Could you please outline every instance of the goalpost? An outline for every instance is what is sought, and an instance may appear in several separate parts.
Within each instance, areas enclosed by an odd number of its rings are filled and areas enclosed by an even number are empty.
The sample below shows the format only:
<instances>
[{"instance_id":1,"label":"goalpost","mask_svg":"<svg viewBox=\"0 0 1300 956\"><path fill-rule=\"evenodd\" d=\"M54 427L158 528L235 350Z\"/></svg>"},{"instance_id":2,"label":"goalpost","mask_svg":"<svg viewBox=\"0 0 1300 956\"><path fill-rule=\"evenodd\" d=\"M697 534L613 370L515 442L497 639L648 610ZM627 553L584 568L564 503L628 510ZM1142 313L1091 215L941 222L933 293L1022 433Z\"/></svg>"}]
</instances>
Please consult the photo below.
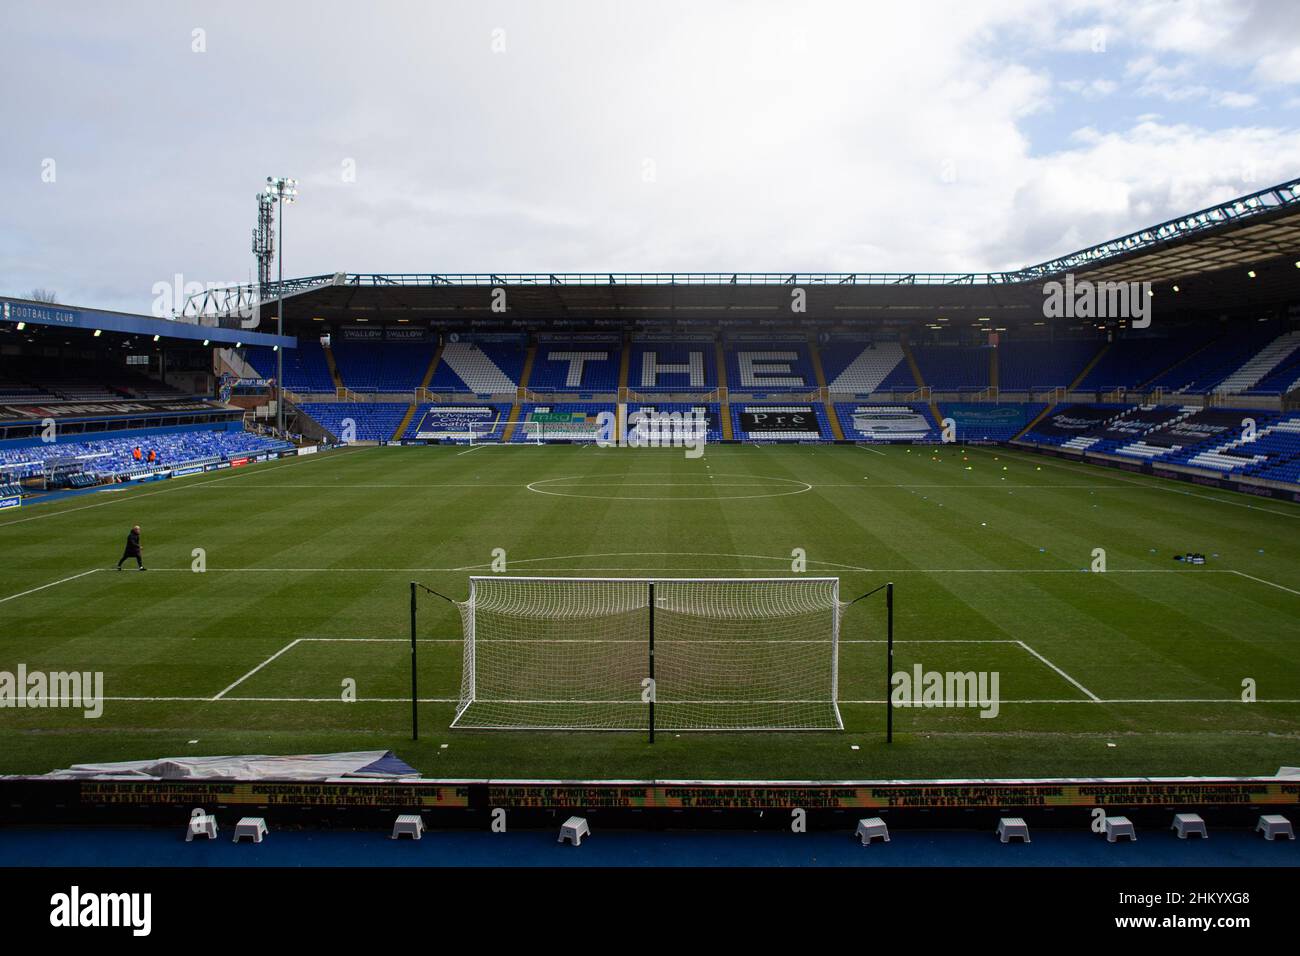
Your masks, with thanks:
<instances>
[{"instance_id":1,"label":"goalpost","mask_svg":"<svg viewBox=\"0 0 1300 956\"><path fill-rule=\"evenodd\" d=\"M524 433L529 439L526 443L540 446L544 444L544 423L528 420L526 420L520 423Z\"/></svg>"},{"instance_id":2,"label":"goalpost","mask_svg":"<svg viewBox=\"0 0 1300 956\"><path fill-rule=\"evenodd\" d=\"M582 578L471 576L469 600L458 603L464 634L462 684L452 728L524 730L647 730L653 742L654 730L843 730L838 703L838 631L845 605L839 601L839 578Z\"/></svg>"}]
</instances>

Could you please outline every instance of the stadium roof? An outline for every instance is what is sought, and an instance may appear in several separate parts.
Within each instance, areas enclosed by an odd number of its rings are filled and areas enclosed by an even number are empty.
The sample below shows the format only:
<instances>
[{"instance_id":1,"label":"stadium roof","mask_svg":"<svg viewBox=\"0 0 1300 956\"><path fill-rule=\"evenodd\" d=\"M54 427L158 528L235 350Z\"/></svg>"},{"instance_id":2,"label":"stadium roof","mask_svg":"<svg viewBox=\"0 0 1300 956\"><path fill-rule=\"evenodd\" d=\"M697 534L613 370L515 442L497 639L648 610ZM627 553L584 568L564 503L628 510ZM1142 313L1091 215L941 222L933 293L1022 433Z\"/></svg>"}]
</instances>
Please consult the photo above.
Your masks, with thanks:
<instances>
[{"instance_id":1,"label":"stadium roof","mask_svg":"<svg viewBox=\"0 0 1300 956\"><path fill-rule=\"evenodd\" d=\"M510 311L524 318L731 310L787 314L791 287L816 287L819 314L848 319L919 310L992 310L1036 316L1041 310L1041 283L1072 273L1097 281L1145 281L1186 295L1178 301L1188 307L1217 308L1227 304L1276 305L1300 298L1300 188L1300 186L1297 178L1070 254L1012 271L976 273L792 273L788 272L682 273L338 273L291 279L265 286L260 297L255 284L208 291L186 301L185 315L224 314L284 298L286 319L342 318L371 310L405 312L415 319L451 312L488 312L484 291L499 287L509 289ZM1256 266L1260 275L1247 275Z\"/></svg>"}]
</instances>

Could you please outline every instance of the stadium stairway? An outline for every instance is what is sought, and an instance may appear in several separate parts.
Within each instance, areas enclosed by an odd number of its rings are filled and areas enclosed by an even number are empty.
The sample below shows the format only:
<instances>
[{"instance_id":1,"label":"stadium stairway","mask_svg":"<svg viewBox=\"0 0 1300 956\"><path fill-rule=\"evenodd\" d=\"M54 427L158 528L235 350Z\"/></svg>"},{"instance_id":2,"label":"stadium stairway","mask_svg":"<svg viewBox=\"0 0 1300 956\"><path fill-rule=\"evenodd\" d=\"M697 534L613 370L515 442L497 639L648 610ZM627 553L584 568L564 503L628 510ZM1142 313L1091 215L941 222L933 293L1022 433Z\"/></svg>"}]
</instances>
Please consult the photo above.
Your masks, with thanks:
<instances>
[{"instance_id":1,"label":"stadium stairway","mask_svg":"<svg viewBox=\"0 0 1300 956\"><path fill-rule=\"evenodd\" d=\"M915 383L918 389L925 387L925 382L919 366L908 342L904 336L901 340L902 349ZM930 413L938 428L942 431L942 414L936 402L932 400L929 404Z\"/></svg>"},{"instance_id":2,"label":"stadium stairway","mask_svg":"<svg viewBox=\"0 0 1300 956\"><path fill-rule=\"evenodd\" d=\"M418 406L418 402L411 402L408 407L403 417L390 437L391 441L399 440L404 434Z\"/></svg>"},{"instance_id":3,"label":"stadium stairway","mask_svg":"<svg viewBox=\"0 0 1300 956\"><path fill-rule=\"evenodd\" d=\"M989 366L989 381L992 392L996 397L1000 381L1000 365L999 361L1000 351L997 347L990 349Z\"/></svg>"},{"instance_id":4,"label":"stadium stairway","mask_svg":"<svg viewBox=\"0 0 1300 956\"><path fill-rule=\"evenodd\" d=\"M519 421L522 405L521 397L526 394L526 390L529 384L537 352L537 344L534 342L529 344L525 357L515 401L512 406L501 439L502 443L508 443L512 440Z\"/></svg>"},{"instance_id":5,"label":"stadium stairway","mask_svg":"<svg viewBox=\"0 0 1300 956\"><path fill-rule=\"evenodd\" d=\"M618 381L618 396L626 396L628 387L632 345L632 336L626 332L623 336ZM626 427L626 402L620 399L615 408L617 434L623 434Z\"/></svg>"},{"instance_id":6,"label":"stadium stairway","mask_svg":"<svg viewBox=\"0 0 1300 956\"><path fill-rule=\"evenodd\" d=\"M1107 353L1110 348L1110 343L1105 343L1101 348L1085 366L1070 384L1069 391L1073 391L1078 388Z\"/></svg>"},{"instance_id":7,"label":"stadium stairway","mask_svg":"<svg viewBox=\"0 0 1300 956\"><path fill-rule=\"evenodd\" d=\"M441 361L444 345L440 342L436 348L420 384L419 388L423 390L427 390L436 372L436 370Z\"/></svg>"},{"instance_id":8,"label":"stadium stairway","mask_svg":"<svg viewBox=\"0 0 1300 956\"><path fill-rule=\"evenodd\" d=\"M1215 394L1235 394L1251 389L1271 371L1287 359L1300 345L1300 331L1292 331L1280 335L1225 378L1211 390Z\"/></svg>"},{"instance_id":9,"label":"stadium stairway","mask_svg":"<svg viewBox=\"0 0 1300 956\"><path fill-rule=\"evenodd\" d=\"M715 350L716 354L717 375L720 400L720 415L722 428L723 440L728 441L734 440L734 434L729 396L725 350L720 347Z\"/></svg>"},{"instance_id":10,"label":"stadium stairway","mask_svg":"<svg viewBox=\"0 0 1300 956\"><path fill-rule=\"evenodd\" d=\"M820 350L816 342L810 340L809 347L814 376L822 398L833 439L837 441L844 441L844 436L840 422L827 388L827 382L822 364Z\"/></svg>"},{"instance_id":11,"label":"stadium stairway","mask_svg":"<svg viewBox=\"0 0 1300 956\"><path fill-rule=\"evenodd\" d=\"M338 368L333 352L332 347L324 345L322 349L330 376L337 391L346 387Z\"/></svg>"},{"instance_id":12,"label":"stadium stairway","mask_svg":"<svg viewBox=\"0 0 1300 956\"><path fill-rule=\"evenodd\" d=\"M1057 403L1048 403L1039 414L1030 421L1026 426L1013 436L1010 440L1014 442L1023 439L1024 436L1029 433L1057 407Z\"/></svg>"},{"instance_id":13,"label":"stadium stairway","mask_svg":"<svg viewBox=\"0 0 1300 956\"><path fill-rule=\"evenodd\" d=\"M1192 351L1186 354L1155 375L1140 383L1138 389L1143 390L1149 387L1153 383L1162 379L1183 365L1191 361L1212 347L1216 346L1221 341L1222 335L1211 339Z\"/></svg>"}]
</instances>

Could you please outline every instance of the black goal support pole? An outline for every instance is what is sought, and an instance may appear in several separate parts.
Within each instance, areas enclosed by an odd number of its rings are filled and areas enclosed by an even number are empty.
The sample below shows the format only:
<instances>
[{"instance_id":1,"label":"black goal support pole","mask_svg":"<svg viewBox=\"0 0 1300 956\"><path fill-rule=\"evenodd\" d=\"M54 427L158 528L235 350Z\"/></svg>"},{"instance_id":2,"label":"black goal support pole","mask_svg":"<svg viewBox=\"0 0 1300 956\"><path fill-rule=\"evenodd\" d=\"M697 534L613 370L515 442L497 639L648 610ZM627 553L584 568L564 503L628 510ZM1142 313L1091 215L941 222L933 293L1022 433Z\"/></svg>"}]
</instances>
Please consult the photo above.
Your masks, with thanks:
<instances>
[{"instance_id":1,"label":"black goal support pole","mask_svg":"<svg viewBox=\"0 0 1300 956\"><path fill-rule=\"evenodd\" d=\"M411 740L418 740L418 689L417 674L418 670L417 633L418 589L456 605L455 600L443 594L416 582L410 582L410 648L411 670Z\"/></svg>"},{"instance_id":2,"label":"black goal support pole","mask_svg":"<svg viewBox=\"0 0 1300 956\"><path fill-rule=\"evenodd\" d=\"M654 744L655 726L655 699L657 695L657 689L655 683L655 626L654 622L655 610L655 584L652 580L648 585L649 591L649 622L648 645L648 667L650 683L650 694L648 716L648 740L650 744Z\"/></svg>"},{"instance_id":3,"label":"black goal support pole","mask_svg":"<svg viewBox=\"0 0 1300 956\"><path fill-rule=\"evenodd\" d=\"M889 582L886 587L887 621L887 660L885 688L887 744L892 744L893 730L892 683L892 675L894 667L894 637L893 633L894 611L894 592L893 583Z\"/></svg>"},{"instance_id":4,"label":"black goal support pole","mask_svg":"<svg viewBox=\"0 0 1300 956\"><path fill-rule=\"evenodd\" d=\"M894 587L893 582L887 582L859 596L848 603L847 608L883 590L885 593L887 620L885 692L886 726L886 743L892 745L893 731L893 710L891 693L894 664Z\"/></svg>"},{"instance_id":5,"label":"black goal support pole","mask_svg":"<svg viewBox=\"0 0 1300 956\"><path fill-rule=\"evenodd\" d=\"M410 583L410 646L411 668L411 732L413 742L418 739L417 643L417 585L414 581Z\"/></svg>"}]
</instances>

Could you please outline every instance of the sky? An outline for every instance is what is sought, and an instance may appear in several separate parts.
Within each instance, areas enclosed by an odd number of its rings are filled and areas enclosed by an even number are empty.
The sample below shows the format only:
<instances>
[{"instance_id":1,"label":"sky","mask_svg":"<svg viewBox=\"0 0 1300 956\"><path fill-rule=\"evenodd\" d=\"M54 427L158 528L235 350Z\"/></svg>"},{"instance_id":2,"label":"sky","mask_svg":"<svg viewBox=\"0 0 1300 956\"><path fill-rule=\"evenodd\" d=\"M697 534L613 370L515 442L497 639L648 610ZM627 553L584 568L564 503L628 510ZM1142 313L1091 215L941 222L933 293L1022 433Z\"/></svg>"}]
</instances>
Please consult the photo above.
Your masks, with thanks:
<instances>
[{"instance_id":1,"label":"sky","mask_svg":"<svg viewBox=\"0 0 1300 956\"><path fill-rule=\"evenodd\" d=\"M52 289L63 303L138 312L169 312L189 287L245 283L255 276L250 244L258 192L269 175L298 178L300 200L285 210L283 248L286 277L338 272L993 271L1037 263L1300 175L1300 4L1292 0L981 0L890 2L535 0L531 2L66 2L0 5L0 295Z\"/></svg>"}]
</instances>

